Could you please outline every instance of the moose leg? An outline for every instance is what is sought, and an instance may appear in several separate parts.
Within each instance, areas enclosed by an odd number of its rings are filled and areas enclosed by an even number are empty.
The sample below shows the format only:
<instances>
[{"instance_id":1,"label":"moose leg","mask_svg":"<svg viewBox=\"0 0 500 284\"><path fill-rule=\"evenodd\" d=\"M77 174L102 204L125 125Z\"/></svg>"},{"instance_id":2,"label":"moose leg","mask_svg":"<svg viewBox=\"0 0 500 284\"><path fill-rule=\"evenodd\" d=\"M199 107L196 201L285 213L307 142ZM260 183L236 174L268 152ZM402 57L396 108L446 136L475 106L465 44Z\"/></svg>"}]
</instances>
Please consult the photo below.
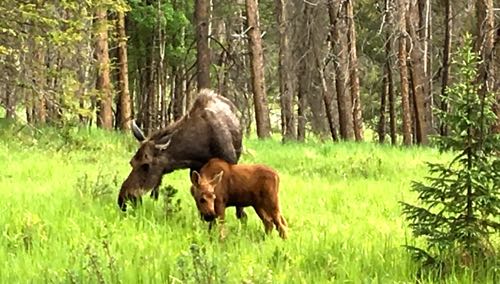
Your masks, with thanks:
<instances>
[{"instance_id":1,"label":"moose leg","mask_svg":"<svg viewBox=\"0 0 500 284\"><path fill-rule=\"evenodd\" d=\"M247 219L247 215L244 211L244 208L242 207L236 207L236 216L237 218L243 220L241 221L246 221Z\"/></svg>"},{"instance_id":2,"label":"moose leg","mask_svg":"<svg viewBox=\"0 0 500 284\"><path fill-rule=\"evenodd\" d=\"M153 188L152 192L151 190L151 195L150 195L154 200L158 200L159 194L159 188L162 182L162 178L160 178L159 183L154 187Z\"/></svg>"},{"instance_id":3,"label":"moose leg","mask_svg":"<svg viewBox=\"0 0 500 284\"><path fill-rule=\"evenodd\" d=\"M259 207L254 207L255 210L258 215L262 221L264 225L266 234L268 234L272 232L273 227L273 223L271 218L266 212L263 208Z\"/></svg>"},{"instance_id":4,"label":"moose leg","mask_svg":"<svg viewBox=\"0 0 500 284\"><path fill-rule=\"evenodd\" d=\"M275 226L279 233L279 236L284 239L288 238L287 237L287 225L285 220L278 210L276 210L271 215Z\"/></svg>"},{"instance_id":5,"label":"moose leg","mask_svg":"<svg viewBox=\"0 0 500 284\"><path fill-rule=\"evenodd\" d=\"M150 196L155 200L158 200L159 194L159 186L156 187L155 186L151 192Z\"/></svg>"},{"instance_id":6,"label":"moose leg","mask_svg":"<svg viewBox=\"0 0 500 284\"><path fill-rule=\"evenodd\" d=\"M215 209L217 217L217 219L216 219L219 225L219 236L220 240L226 239L225 238L227 234L224 224L225 224L225 205L221 202L217 202L215 205Z\"/></svg>"},{"instance_id":7,"label":"moose leg","mask_svg":"<svg viewBox=\"0 0 500 284\"><path fill-rule=\"evenodd\" d=\"M142 197L140 196L130 195L129 199L131 202L134 208L135 208L139 205L142 205Z\"/></svg>"}]
</instances>

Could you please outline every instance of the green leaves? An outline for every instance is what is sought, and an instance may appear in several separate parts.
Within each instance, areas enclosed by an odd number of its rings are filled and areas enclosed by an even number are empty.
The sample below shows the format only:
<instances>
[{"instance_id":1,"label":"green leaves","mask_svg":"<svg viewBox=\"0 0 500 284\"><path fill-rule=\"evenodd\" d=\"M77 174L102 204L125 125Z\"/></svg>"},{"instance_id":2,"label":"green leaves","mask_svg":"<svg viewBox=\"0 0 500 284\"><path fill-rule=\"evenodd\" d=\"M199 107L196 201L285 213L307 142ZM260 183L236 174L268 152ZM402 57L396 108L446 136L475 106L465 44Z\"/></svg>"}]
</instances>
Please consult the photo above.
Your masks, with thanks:
<instances>
[{"instance_id":1,"label":"green leaves","mask_svg":"<svg viewBox=\"0 0 500 284\"><path fill-rule=\"evenodd\" d=\"M499 158L496 152L500 147L499 135L492 133L490 129L496 118L492 110L494 94L480 94L477 80L479 57L472 50L472 38L467 34L464 39L465 43L456 55L455 61L457 82L448 88L447 96L442 98L448 101L451 109L450 113L438 112L442 120L446 122L450 130L449 136L436 137L440 151L452 151L456 153L455 158L447 164L428 164L430 175L427 179L427 183L417 182L412 183L413 191L417 192L419 204L415 205L402 202L403 212L409 222L414 235L425 240L426 248L406 247L425 265L431 263L440 265L433 267L442 269L443 265L450 266L457 264L468 266L475 266L484 261L488 261L488 256L494 255L494 248L489 247L491 234L500 232L498 218L500 211L500 182L498 171ZM463 255L467 256L465 261Z\"/></svg>"}]
</instances>

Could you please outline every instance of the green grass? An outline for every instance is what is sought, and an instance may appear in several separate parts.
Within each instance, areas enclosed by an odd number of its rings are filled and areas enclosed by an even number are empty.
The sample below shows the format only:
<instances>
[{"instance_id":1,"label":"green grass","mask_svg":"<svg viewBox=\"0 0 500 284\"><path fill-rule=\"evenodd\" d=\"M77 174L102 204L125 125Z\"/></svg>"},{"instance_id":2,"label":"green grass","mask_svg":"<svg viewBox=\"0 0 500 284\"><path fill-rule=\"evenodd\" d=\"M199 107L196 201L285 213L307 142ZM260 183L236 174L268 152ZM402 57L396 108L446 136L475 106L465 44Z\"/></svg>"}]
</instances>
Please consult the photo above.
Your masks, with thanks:
<instances>
[{"instance_id":1,"label":"green grass","mask_svg":"<svg viewBox=\"0 0 500 284\"><path fill-rule=\"evenodd\" d=\"M247 224L242 224L236 219L233 208L228 208L226 226L228 233L226 240L219 240L217 230L207 231L207 224L199 220L194 203L189 193L188 170L177 171L164 177L163 184L179 189L174 199L180 199L180 211L167 211L173 205L161 199L155 202L146 196L143 206L125 213L120 212L116 204L118 189L130 170L128 163L137 146L131 135L72 129L60 131L48 128L37 131L3 123L0 127L0 228L0 283L46 283L50 282L89 283L314 283L415 283L416 270L402 245L413 242L401 213L398 200L414 201L414 194L409 191L411 180L422 179L426 174L425 161L436 161L449 158L432 149L415 148L407 149L364 143L289 144L283 145L276 141L245 140L246 153L242 155L241 163L265 163L277 169L281 177L280 195L282 210L289 224L289 239L282 241L275 232L266 238L261 222L251 208L245 209L249 216ZM491 270L486 275L450 274L443 280L448 283L470 283L479 279L483 283L493 283L495 271Z\"/></svg>"}]
</instances>

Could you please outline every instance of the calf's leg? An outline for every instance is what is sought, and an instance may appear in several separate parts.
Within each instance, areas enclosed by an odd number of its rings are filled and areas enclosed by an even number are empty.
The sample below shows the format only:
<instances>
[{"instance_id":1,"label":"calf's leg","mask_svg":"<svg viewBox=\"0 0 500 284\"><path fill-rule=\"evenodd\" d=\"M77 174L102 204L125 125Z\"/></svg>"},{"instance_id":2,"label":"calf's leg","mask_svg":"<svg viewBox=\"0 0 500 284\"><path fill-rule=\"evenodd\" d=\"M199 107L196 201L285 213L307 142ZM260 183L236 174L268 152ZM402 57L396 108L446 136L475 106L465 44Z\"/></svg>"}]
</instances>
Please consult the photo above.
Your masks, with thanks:
<instances>
[{"instance_id":1,"label":"calf's leg","mask_svg":"<svg viewBox=\"0 0 500 284\"><path fill-rule=\"evenodd\" d=\"M242 219L242 221L246 221L247 214L244 211L243 207L236 207L236 216L238 219Z\"/></svg>"},{"instance_id":2,"label":"calf's leg","mask_svg":"<svg viewBox=\"0 0 500 284\"><path fill-rule=\"evenodd\" d=\"M279 211L275 211L272 216L274 224L275 224L276 228L278 230L280 238L286 239L287 237L287 226L286 221Z\"/></svg>"},{"instance_id":3,"label":"calf's leg","mask_svg":"<svg viewBox=\"0 0 500 284\"><path fill-rule=\"evenodd\" d=\"M268 204L267 208L266 206L268 216L271 216L273 222L281 238L286 239L287 237L287 224L285 218L281 215L280 211L279 206L278 204Z\"/></svg>"},{"instance_id":4,"label":"calf's leg","mask_svg":"<svg viewBox=\"0 0 500 284\"><path fill-rule=\"evenodd\" d=\"M217 217L217 218L219 225L219 235L221 240L225 238L227 233L226 232L224 224L225 222L225 204L221 203L223 202L219 202L215 204L215 210Z\"/></svg>"},{"instance_id":5,"label":"calf's leg","mask_svg":"<svg viewBox=\"0 0 500 284\"><path fill-rule=\"evenodd\" d=\"M258 207L254 207L255 210L258 215L262 221L264 225L266 234L268 234L272 232L273 226L272 218L265 212L267 211L263 209L265 208Z\"/></svg>"}]
</instances>

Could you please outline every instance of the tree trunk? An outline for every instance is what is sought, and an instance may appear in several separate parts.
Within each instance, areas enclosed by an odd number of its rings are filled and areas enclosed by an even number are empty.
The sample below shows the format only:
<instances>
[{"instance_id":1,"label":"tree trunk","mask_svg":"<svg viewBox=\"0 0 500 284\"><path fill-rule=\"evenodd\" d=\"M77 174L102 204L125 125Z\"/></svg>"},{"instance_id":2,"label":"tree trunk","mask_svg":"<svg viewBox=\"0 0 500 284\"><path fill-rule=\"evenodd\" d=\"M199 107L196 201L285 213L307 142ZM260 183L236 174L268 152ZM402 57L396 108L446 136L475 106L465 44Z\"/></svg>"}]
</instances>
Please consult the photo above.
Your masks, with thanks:
<instances>
[{"instance_id":1,"label":"tree trunk","mask_svg":"<svg viewBox=\"0 0 500 284\"><path fill-rule=\"evenodd\" d=\"M495 90L497 77L496 79L494 52L495 38L495 24L493 0L476 0L477 33L477 37L475 47L480 56L482 61L479 67L478 81L482 84L481 85L479 92L482 97L487 93L497 91L497 95L497 99L493 107L493 109L497 115L497 123L493 126L493 130L496 133L500 133L500 104L500 94L498 94L499 90Z\"/></svg>"},{"instance_id":2,"label":"tree trunk","mask_svg":"<svg viewBox=\"0 0 500 284\"><path fill-rule=\"evenodd\" d=\"M112 99L109 68L108 40L107 19L107 12L105 8L98 8L96 15L96 21L98 37L95 51L98 67L98 73L96 85L96 88L99 94L98 103L98 112L97 125L105 129L112 129L113 125L112 106Z\"/></svg>"},{"instance_id":3,"label":"tree trunk","mask_svg":"<svg viewBox=\"0 0 500 284\"><path fill-rule=\"evenodd\" d=\"M176 71L174 77L174 86L173 107L173 120L175 121L182 117L183 113L183 103L184 99L183 92L183 82L182 77L179 71Z\"/></svg>"},{"instance_id":4,"label":"tree trunk","mask_svg":"<svg viewBox=\"0 0 500 284\"><path fill-rule=\"evenodd\" d=\"M393 45L392 34L395 28L394 23L394 16L392 12L395 4L393 0L385 0L384 3L385 37L385 42L384 46L385 52L385 58L386 58L383 72L384 74L383 80L384 85L382 94L385 98L385 103L381 103L381 111L386 109L382 105L389 103L389 125L391 141L392 146L397 144L397 123L395 107L394 86L393 79L392 66L393 62L391 61ZM383 132L386 133L386 126L385 113L382 121L382 116L379 121L379 130L382 122L384 129Z\"/></svg>"},{"instance_id":5,"label":"tree trunk","mask_svg":"<svg viewBox=\"0 0 500 284\"><path fill-rule=\"evenodd\" d=\"M322 97L324 102L325 110L328 122L328 124L332 140L337 141L339 140L336 127L335 128L335 123L333 115L332 102L332 97L328 89L328 84L327 84L324 72L324 67L320 59L319 51L315 47L314 51L314 55L321 82Z\"/></svg>"},{"instance_id":6,"label":"tree trunk","mask_svg":"<svg viewBox=\"0 0 500 284\"><path fill-rule=\"evenodd\" d=\"M398 52L398 63L400 71L400 78L402 103L403 125L403 143L406 145L411 145L412 141L412 128L411 113L409 99L409 92L408 71L406 62L407 58L406 41L406 34L405 13L407 10L408 4L407 0L398 0L398 18L397 22L399 51Z\"/></svg>"},{"instance_id":7,"label":"tree trunk","mask_svg":"<svg viewBox=\"0 0 500 284\"><path fill-rule=\"evenodd\" d=\"M306 59L307 55L300 57L296 71L297 75L297 116L297 139L301 142L305 140L306 132L306 112L308 97L310 91L312 78L311 69ZM299 21L300 28L298 29L299 33L306 35L304 39L299 40L297 44L300 55L307 54L311 46L311 23L313 16L313 11L310 5L305 4L301 16L302 22Z\"/></svg>"},{"instance_id":8,"label":"tree trunk","mask_svg":"<svg viewBox=\"0 0 500 284\"><path fill-rule=\"evenodd\" d=\"M397 142L397 124L396 113L395 102L394 87L392 71L391 65L387 65L386 67L388 87L388 91L389 111L390 135L391 139L391 144L396 146Z\"/></svg>"},{"instance_id":9,"label":"tree trunk","mask_svg":"<svg viewBox=\"0 0 500 284\"><path fill-rule=\"evenodd\" d=\"M449 83L450 61L450 55L452 44L453 21L452 14L452 9L451 0L444 0L445 8L445 20L444 24L445 28L445 34L443 52L442 75L441 98L441 102L440 104L442 112L447 113L448 111L447 93L446 89ZM447 126L445 122L440 122L440 135L444 136L448 136L448 130Z\"/></svg>"},{"instance_id":10,"label":"tree trunk","mask_svg":"<svg viewBox=\"0 0 500 284\"><path fill-rule=\"evenodd\" d=\"M291 52L289 42L289 32L288 23L289 19L288 14L288 9L284 0L275 0L276 8L276 15L280 39L279 48L279 73L280 93L281 115L282 141L285 142L289 140L296 140L295 125L293 109L293 94L294 94L292 78L291 79L292 71L292 63Z\"/></svg>"},{"instance_id":11,"label":"tree trunk","mask_svg":"<svg viewBox=\"0 0 500 284\"><path fill-rule=\"evenodd\" d=\"M248 33L248 40L250 52L251 77L255 111L257 134L259 138L265 138L270 137L271 127L265 86L264 69L263 55L261 35L260 28L258 7L257 0L246 0L246 4L247 24L250 29Z\"/></svg>"},{"instance_id":12,"label":"tree trunk","mask_svg":"<svg viewBox=\"0 0 500 284\"><path fill-rule=\"evenodd\" d=\"M354 130L352 110L351 98L346 91L346 87L348 80L348 62L346 52L346 47L347 45L345 37L347 29L345 23L339 15L338 13L341 12L340 5L334 3L334 0L328 0L328 6L330 25L331 41L332 49L337 58L334 62L335 70L335 82L337 97L339 116L339 125L341 138L347 140L352 140L354 136Z\"/></svg>"},{"instance_id":13,"label":"tree trunk","mask_svg":"<svg viewBox=\"0 0 500 284\"><path fill-rule=\"evenodd\" d=\"M410 51L411 64L410 65L411 71L410 73L412 81L413 91L413 100L415 112L416 136L416 140L418 144L428 144L428 139L427 135L428 129L427 124L425 102L426 95L428 94L426 79L426 74L424 66L426 61L426 54L423 53L424 49L422 43L425 39L420 38L417 32L419 19L418 6L418 0L410 0L408 12L406 15L406 22L411 40L412 47Z\"/></svg>"},{"instance_id":14,"label":"tree trunk","mask_svg":"<svg viewBox=\"0 0 500 284\"><path fill-rule=\"evenodd\" d=\"M496 77L496 81L494 89L496 93L496 100L493 106L493 109L497 117L497 121L495 125L493 125L492 131L497 134L500 133L500 79ZM495 71L497 75L500 71L500 25L497 25L496 32L496 38L494 51Z\"/></svg>"},{"instance_id":15,"label":"tree trunk","mask_svg":"<svg viewBox=\"0 0 500 284\"><path fill-rule=\"evenodd\" d=\"M35 88L38 88L33 94L35 113L35 118L37 123L44 124L46 121L47 112L46 111L45 86L45 81L44 77L43 68L45 67L44 62L44 52L42 48L35 43L36 49L34 59L35 59L35 63L33 67L35 68Z\"/></svg>"},{"instance_id":16,"label":"tree trunk","mask_svg":"<svg viewBox=\"0 0 500 284\"><path fill-rule=\"evenodd\" d=\"M196 0L195 3L196 36L197 50L197 76L198 90L211 87L210 76L210 52L208 36L209 30L209 13L210 0Z\"/></svg>"},{"instance_id":17,"label":"tree trunk","mask_svg":"<svg viewBox=\"0 0 500 284\"><path fill-rule=\"evenodd\" d=\"M352 99L353 113L353 124L355 137L356 141L363 141L363 124L361 104L360 97L360 92L358 70L358 63L356 47L356 34L353 10L353 0L349 0L345 2L345 7L347 15L347 34L349 58L349 82L351 95Z\"/></svg>"},{"instance_id":18,"label":"tree trunk","mask_svg":"<svg viewBox=\"0 0 500 284\"><path fill-rule=\"evenodd\" d=\"M118 99L119 106L117 106L117 110L119 109L120 113L119 114L120 119L119 124L120 129L125 131L130 130L131 114L131 106L129 89L128 72L127 47L127 39L125 29L125 16L124 12L119 11L118 14L117 28L118 34L118 64L119 68L118 73L119 88L118 92L119 100Z\"/></svg>"},{"instance_id":19,"label":"tree trunk","mask_svg":"<svg viewBox=\"0 0 500 284\"><path fill-rule=\"evenodd\" d=\"M5 86L5 94L6 104L5 102L6 110L6 114L5 118L10 119L14 119L16 115L16 98L14 94L12 86L11 87L10 83L8 79L7 82Z\"/></svg>"},{"instance_id":20,"label":"tree trunk","mask_svg":"<svg viewBox=\"0 0 500 284\"><path fill-rule=\"evenodd\" d=\"M424 15L424 51L425 57L424 64L425 80L427 83L427 91L426 95L427 97L425 101L426 105L427 134L435 134L435 121L433 109L435 104L434 102L433 83L432 66L433 62L432 45L432 37L433 33L432 26L432 9L430 0L420 0L425 2L425 13L421 14Z\"/></svg>"},{"instance_id":21,"label":"tree trunk","mask_svg":"<svg viewBox=\"0 0 500 284\"><path fill-rule=\"evenodd\" d=\"M384 66L384 74L382 80L382 86L381 97L379 114L378 133L379 143L383 144L385 142L386 128L386 117L387 99L389 92L389 82L387 68L388 67ZM387 41L386 44L388 44Z\"/></svg>"}]
</instances>

